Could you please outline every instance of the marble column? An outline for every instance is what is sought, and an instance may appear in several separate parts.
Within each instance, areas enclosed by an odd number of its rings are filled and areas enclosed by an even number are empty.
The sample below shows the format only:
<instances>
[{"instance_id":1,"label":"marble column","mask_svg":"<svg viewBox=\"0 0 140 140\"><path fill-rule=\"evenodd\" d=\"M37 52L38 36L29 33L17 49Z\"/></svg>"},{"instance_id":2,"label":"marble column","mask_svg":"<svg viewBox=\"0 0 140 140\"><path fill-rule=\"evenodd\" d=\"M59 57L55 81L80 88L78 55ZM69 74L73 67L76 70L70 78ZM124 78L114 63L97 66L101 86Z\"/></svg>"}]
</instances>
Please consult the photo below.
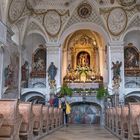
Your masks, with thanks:
<instances>
[{"instance_id":1,"label":"marble column","mask_svg":"<svg viewBox=\"0 0 140 140\"><path fill-rule=\"evenodd\" d=\"M116 63L116 61L122 62L122 64L120 68L120 76L121 80L119 90L118 88L119 92L118 90L119 94L119 103L125 102L124 101L124 42L116 41L114 42L110 42L108 48L109 46L108 50L109 54L108 60L109 64L109 83L108 88L111 89L112 89L112 94L114 94L113 91L113 82L112 78L113 79L112 62Z\"/></svg>"}]
</instances>

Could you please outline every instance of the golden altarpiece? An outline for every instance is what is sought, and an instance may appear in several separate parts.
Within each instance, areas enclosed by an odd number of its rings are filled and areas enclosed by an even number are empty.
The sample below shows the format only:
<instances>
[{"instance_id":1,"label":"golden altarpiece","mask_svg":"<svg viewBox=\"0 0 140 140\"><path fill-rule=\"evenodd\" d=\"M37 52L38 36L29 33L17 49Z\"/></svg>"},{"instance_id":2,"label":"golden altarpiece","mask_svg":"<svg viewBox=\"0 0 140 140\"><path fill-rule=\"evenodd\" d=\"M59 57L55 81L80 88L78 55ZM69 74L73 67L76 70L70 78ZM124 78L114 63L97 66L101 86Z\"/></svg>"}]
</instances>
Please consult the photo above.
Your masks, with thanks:
<instances>
[{"instance_id":1,"label":"golden altarpiece","mask_svg":"<svg viewBox=\"0 0 140 140\"><path fill-rule=\"evenodd\" d=\"M80 83L85 83L84 86L89 85L86 87L94 87L94 86L98 87L99 83L103 83L103 79L101 75L100 76L99 59L99 48L97 44L96 38L92 36L82 33L84 34L80 34L80 33L73 37L72 39L69 43L67 49L67 70L66 74L63 79L63 82L72 85L70 84L76 85L80 85ZM98 83L98 85L95 84ZM95 85L92 85L93 84Z\"/></svg>"}]
</instances>

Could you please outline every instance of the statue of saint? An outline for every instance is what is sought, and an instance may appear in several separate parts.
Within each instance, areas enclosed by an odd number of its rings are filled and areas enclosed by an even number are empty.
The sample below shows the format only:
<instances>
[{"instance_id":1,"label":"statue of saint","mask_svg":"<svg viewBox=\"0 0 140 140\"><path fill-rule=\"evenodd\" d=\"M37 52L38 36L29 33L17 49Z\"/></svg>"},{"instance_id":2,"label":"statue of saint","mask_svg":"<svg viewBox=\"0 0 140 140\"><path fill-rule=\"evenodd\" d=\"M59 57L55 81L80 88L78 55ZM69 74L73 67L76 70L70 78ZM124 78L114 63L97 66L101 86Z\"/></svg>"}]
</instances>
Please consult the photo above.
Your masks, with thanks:
<instances>
[{"instance_id":1,"label":"statue of saint","mask_svg":"<svg viewBox=\"0 0 140 140\"><path fill-rule=\"evenodd\" d=\"M5 68L4 72L5 78L5 86L11 86L13 82L14 72L13 66L10 64Z\"/></svg>"},{"instance_id":2,"label":"statue of saint","mask_svg":"<svg viewBox=\"0 0 140 140\"><path fill-rule=\"evenodd\" d=\"M22 65L21 69L22 73L22 77L21 80L23 81L27 81L29 77L29 65L27 61L24 61L26 62Z\"/></svg>"},{"instance_id":3,"label":"statue of saint","mask_svg":"<svg viewBox=\"0 0 140 140\"><path fill-rule=\"evenodd\" d=\"M51 81L56 79L55 78L55 77L57 73L57 69L53 62L52 61L48 69L48 76Z\"/></svg>"},{"instance_id":4,"label":"statue of saint","mask_svg":"<svg viewBox=\"0 0 140 140\"><path fill-rule=\"evenodd\" d=\"M114 62L112 62L113 66L111 69L113 70L113 80L118 79L120 79L120 68L122 64L122 62L116 61L116 65Z\"/></svg>"},{"instance_id":5,"label":"statue of saint","mask_svg":"<svg viewBox=\"0 0 140 140\"><path fill-rule=\"evenodd\" d=\"M88 55L87 53L82 53L81 55L80 53L79 61L79 65L83 67L88 66L89 66L89 62Z\"/></svg>"}]
</instances>

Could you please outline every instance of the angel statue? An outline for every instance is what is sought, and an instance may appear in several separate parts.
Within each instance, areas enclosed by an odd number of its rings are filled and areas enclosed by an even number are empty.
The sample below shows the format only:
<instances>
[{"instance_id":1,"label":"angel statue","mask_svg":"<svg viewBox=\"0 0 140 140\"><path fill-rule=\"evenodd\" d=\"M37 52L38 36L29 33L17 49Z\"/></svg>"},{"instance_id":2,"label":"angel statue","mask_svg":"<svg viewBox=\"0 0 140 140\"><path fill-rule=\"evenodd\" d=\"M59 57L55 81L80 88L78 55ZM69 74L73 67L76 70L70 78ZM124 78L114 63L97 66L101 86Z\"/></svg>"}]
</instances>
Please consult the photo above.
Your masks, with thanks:
<instances>
[{"instance_id":1,"label":"angel statue","mask_svg":"<svg viewBox=\"0 0 140 140\"><path fill-rule=\"evenodd\" d=\"M120 79L120 68L122 64L122 62L116 61L116 63L112 62L113 66L111 69L113 70L113 80Z\"/></svg>"}]
</instances>

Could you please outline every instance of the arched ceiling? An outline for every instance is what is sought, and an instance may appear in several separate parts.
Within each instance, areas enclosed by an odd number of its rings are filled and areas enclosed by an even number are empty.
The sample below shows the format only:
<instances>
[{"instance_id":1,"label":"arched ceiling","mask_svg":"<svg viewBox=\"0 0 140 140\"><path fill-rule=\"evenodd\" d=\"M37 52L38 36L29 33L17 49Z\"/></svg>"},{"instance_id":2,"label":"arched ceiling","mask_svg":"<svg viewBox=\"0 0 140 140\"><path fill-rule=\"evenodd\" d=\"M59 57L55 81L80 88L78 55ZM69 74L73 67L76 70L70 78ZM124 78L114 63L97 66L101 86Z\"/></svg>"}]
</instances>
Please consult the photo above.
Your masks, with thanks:
<instances>
[{"instance_id":1,"label":"arched ceiling","mask_svg":"<svg viewBox=\"0 0 140 140\"><path fill-rule=\"evenodd\" d=\"M7 24L11 26L12 28L13 24L17 25L22 38L28 34L28 32L32 32L35 30L42 33L47 37L50 42L58 42L58 39L64 31L72 25L77 23L86 22L91 22L96 24L102 27L109 35L113 40L119 40L122 34L126 32L126 30L129 30L132 21L131 20L132 17L137 14L137 17L139 17L140 5L139 0L84 0L9 0L7 16L8 17ZM138 27L139 25L136 24Z\"/></svg>"}]
</instances>

